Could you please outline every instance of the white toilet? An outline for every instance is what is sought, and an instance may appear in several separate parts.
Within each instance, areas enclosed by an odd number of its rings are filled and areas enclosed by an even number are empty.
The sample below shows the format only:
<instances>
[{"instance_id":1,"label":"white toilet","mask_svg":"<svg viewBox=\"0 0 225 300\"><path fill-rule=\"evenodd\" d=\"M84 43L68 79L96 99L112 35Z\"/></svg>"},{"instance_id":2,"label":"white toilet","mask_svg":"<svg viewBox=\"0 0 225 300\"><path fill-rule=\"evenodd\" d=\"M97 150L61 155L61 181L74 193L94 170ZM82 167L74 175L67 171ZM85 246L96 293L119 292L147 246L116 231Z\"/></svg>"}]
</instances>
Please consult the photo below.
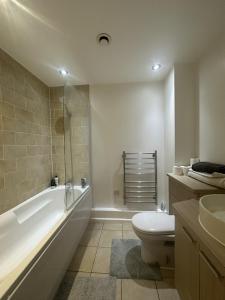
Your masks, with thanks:
<instances>
[{"instance_id":1,"label":"white toilet","mask_svg":"<svg viewBox=\"0 0 225 300\"><path fill-rule=\"evenodd\" d=\"M145 263L154 263L158 262L161 266L170 267L174 266L174 249L175 227L175 217L162 212L142 212L144 213L139 213L133 216L132 220L132 224L135 234L140 238L142 242L141 249L141 254L142 258Z\"/></svg>"}]
</instances>

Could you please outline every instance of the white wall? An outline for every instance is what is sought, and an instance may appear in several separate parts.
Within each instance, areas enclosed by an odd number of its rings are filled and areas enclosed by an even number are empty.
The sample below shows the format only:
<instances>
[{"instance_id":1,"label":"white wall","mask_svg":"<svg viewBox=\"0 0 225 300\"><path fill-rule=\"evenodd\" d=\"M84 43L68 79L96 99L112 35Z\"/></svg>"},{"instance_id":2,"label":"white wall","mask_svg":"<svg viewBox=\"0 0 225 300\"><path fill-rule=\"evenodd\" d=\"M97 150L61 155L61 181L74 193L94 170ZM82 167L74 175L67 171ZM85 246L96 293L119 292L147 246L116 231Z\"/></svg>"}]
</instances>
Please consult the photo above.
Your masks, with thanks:
<instances>
[{"instance_id":1,"label":"white wall","mask_svg":"<svg viewBox=\"0 0 225 300\"><path fill-rule=\"evenodd\" d=\"M225 87L225 40L223 39L210 50L201 60L199 66L199 151L201 160L221 163L225 163Z\"/></svg>"},{"instance_id":2,"label":"white wall","mask_svg":"<svg viewBox=\"0 0 225 300\"><path fill-rule=\"evenodd\" d=\"M175 72L175 126L175 163L178 165L188 165L191 157L195 157L198 156L198 120L197 89L197 73L195 64L187 63L183 63L181 64L175 64L174 68Z\"/></svg>"},{"instance_id":3,"label":"white wall","mask_svg":"<svg viewBox=\"0 0 225 300\"><path fill-rule=\"evenodd\" d=\"M164 88L163 83L135 83L129 84L95 85L90 87L91 110L92 126L92 158L93 186L94 206L111 208L116 207L123 208L123 192L122 178L123 174L122 163L122 150L126 151L141 152L158 150L158 167L159 189L159 198L164 200L164 111Z\"/></svg>"},{"instance_id":4,"label":"white wall","mask_svg":"<svg viewBox=\"0 0 225 300\"><path fill-rule=\"evenodd\" d=\"M174 68L168 75L165 81L165 96L164 94L165 100L165 154L165 173L164 177L165 183L165 197L167 209L169 207L168 190L168 179L166 175L167 173L172 172L172 169L175 163L175 99L174 72Z\"/></svg>"}]
</instances>

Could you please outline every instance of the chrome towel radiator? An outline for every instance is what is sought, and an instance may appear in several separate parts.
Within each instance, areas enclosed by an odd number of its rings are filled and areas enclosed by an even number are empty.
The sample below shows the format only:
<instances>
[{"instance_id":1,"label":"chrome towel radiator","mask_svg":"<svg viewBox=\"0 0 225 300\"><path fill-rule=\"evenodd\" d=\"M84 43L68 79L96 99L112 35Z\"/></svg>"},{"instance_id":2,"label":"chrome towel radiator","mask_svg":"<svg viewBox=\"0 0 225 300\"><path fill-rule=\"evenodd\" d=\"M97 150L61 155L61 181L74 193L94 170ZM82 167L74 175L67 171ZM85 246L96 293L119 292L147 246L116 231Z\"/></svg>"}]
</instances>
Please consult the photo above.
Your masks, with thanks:
<instances>
[{"instance_id":1,"label":"chrome towel radiator","mask_svg":"<svg viewBox=\"0 0 225 300\"><path fill-rule=\"evenodd\" d=\"M150 153L130 153L123 151L123 166L124 172L123 176L124 182L124 204L129 203L153 203L157 204L157 151Z\"/></svg>"}]
</instances>

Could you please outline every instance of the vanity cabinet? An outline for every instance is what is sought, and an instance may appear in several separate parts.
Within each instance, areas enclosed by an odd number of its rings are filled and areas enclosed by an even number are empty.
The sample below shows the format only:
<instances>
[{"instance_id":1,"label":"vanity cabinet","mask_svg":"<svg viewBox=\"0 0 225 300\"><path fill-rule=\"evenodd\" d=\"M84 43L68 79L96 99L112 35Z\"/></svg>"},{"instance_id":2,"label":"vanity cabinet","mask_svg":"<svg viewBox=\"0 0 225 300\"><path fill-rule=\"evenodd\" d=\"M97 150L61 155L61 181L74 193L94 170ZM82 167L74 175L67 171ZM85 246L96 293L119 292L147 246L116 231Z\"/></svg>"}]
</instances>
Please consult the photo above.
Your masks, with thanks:
<instances>
[{"instance_id":1,"label":"vanity cabinet","mask_svg":"<svg viewBox=\"0 0 225 300\"><path fill-rule=\"evenodd\" d=\"M225 247L220 244L207 234L201 226L198 220L199 209L198 208L198 202L195 200L189 200L174 204L174 210L176 218L175 231L175 284L181 300L225 300Z\"/></svg>"},{"instance_id":2,"label":"vanity cabinet","mask_svg":"<svg viewBox=\"0 0 225 300\"><path fill-rule=\"evenodd\" d=\"M176 220L176 232L175 255L175 271L176 269L175 276L176 286L180 294L182 300L199 300L199 272L198 245L189 231Z\"/></svg>"},{"instance_id":3,"label":"vanity cabinet","mask_svg":"<svg viewBox=\"0 0 225 300\"><path fill-rule=\"evenodd\" d=\"M224 300L225 298L225 286L224 277L222 276L221 275L208 258L204 253L205 252L200 252L199 262L200 266L200 286L199 295L200 295L199 299L202 300Z\"/></svg>"}]
</instances>

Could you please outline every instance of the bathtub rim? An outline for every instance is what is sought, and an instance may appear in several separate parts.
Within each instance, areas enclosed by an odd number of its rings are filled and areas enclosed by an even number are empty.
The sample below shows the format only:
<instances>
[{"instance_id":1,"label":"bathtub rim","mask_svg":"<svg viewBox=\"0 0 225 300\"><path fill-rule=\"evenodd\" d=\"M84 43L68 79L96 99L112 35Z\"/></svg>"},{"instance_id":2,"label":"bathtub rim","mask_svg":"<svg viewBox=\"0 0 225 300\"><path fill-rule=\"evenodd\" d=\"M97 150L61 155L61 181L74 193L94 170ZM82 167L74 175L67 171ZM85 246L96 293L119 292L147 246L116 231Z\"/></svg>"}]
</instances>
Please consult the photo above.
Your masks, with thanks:
<instances>
[{"instance_id":1,"label":"bathtub rim","mask_svg":"<svg viewBox=\"0 0 225 300\"><path fill-rule=\"evenodd\" d=\"M16 287L26 276L29 272L33 265L38 261L41 256L47 249L56 236L61 230L66 223L69 218L76 207L87 193L90 192L91 194L91 187L88 185L80 196L76 200L70 209L68 210L65 208L63 217L59 220L43 238L28 255L28 256L21 261L21 263L0 282L0 299L7 299ZM48 188L43 191L37 194L18 205L18 207L31 199L35 198L39 195L43 194L52 189ZM60 186L53 189L55 190L58 188L62 189L66 186ZM11 209L12 211L15 207Z\"/></svg>"}]
</instances>

